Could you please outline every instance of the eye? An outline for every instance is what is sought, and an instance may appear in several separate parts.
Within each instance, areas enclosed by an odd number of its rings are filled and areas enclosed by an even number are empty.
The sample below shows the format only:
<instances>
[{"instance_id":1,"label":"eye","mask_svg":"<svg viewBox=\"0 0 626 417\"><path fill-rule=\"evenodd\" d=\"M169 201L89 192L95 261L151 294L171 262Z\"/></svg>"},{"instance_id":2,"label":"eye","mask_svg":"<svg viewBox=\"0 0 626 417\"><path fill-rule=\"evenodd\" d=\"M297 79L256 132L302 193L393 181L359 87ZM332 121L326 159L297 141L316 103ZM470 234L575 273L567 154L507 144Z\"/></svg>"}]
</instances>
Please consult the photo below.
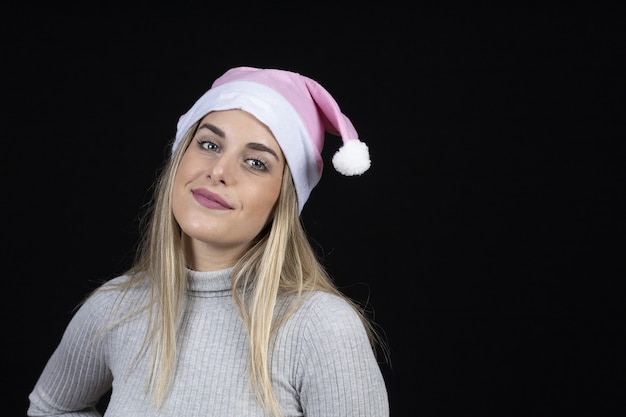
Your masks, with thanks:
<instances>
[{"instance_id":1,"label":"eye","mask_svg":"<svg viewBox=\"0 0 626 417\"><path fill-rule=\"evenodd\" d=\"M268 171L269 169L268 164L262 160L257 158L248 158L246 161L251 168L258 171Z\"/></svg>"},{"instance_id":2,"label":"eye","mask_svg":"<svg viewBox=\"0 0 626 417\"><path fill-rule=\"evenodd\" d=\"M217 151L219 150L219 146L215 143L209 140L203 139L199 139L198 142L199 146L204 149L210 151Z\"/></svg>"}]
</instances>

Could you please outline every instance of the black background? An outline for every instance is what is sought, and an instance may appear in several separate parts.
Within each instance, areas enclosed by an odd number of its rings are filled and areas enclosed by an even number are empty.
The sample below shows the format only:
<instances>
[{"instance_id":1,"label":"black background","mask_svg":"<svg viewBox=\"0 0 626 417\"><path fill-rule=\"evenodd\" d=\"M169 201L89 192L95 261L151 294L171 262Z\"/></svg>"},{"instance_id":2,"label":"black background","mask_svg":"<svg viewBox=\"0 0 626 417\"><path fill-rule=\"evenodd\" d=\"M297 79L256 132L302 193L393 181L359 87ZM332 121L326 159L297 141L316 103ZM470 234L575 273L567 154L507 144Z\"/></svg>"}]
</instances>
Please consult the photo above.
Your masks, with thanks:
<instances>
[{"instance_id":1,"label":"black background","mask_svg":"<svg viewBox=\"0 0 626 417\"><path fill-rule=\"evenodd\" d=\"M243 65L291 69L320 81L335 97L370 148L373 166L365 175L348 179L334 172L330 159L340 140L330 136L325 147L326 170L302 214L308 231L323 251L325 264L345 292L368 305L377 323L386 331L392 363L382 365L389 391L392 416L620 416L626 413L624 209L625 8L596 2L482 3L413 2L244 4L183 0L171 5L98 2L38 4L26 2L2 6L3 247L4 269L2 315L3 340L2 387L6 415L26 415L27 397L79 301L101 280L113 277L129 266L137 236L138 216L150 196L150 186L164 158L178 118L229 67Z\"/></svg>"}]
</instances>

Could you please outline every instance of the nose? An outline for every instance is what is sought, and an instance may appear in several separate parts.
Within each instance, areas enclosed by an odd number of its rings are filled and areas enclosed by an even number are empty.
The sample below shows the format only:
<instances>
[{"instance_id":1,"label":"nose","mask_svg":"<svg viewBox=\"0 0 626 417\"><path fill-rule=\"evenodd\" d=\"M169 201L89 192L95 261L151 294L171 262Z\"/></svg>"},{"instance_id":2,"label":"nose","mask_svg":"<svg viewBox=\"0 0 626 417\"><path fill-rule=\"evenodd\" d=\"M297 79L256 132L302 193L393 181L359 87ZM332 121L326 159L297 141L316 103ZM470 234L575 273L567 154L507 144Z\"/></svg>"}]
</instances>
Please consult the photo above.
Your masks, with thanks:
<instances>
[{"instance_id":1,"label":"nose","mask_svg":"<svg viewBox=\"0 0 626 417\"><path fill-rule=\"evenodd\" d=\"M209 168L207 175L211 182L215 184L221 184L226 185L231 182L231 174L232 170L231 167L234 162L229 159L232 159L223 153L220 157L215 160L213 164Z\"/></svg>"}]
</instances>

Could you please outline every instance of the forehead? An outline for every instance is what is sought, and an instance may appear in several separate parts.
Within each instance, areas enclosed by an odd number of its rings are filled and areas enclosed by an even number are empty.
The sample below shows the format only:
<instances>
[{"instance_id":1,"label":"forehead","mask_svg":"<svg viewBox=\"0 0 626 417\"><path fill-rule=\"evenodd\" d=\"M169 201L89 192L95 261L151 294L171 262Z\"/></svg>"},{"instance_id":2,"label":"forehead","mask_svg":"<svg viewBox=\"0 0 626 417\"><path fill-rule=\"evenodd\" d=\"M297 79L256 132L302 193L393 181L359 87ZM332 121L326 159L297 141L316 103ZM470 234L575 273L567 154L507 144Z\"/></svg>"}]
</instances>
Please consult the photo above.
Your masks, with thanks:
<instances>
[{"instance_id":1,"label":"forehead","mask_svg":"<svg viewBox=\"0 0 626 417\"><path fill-rule=\"evenodd\" d=\"M263 136L270 136L274 141L276 140L271 129L252 114L243 110L237 109L230 110L221 110L211 111L201 118L199 122L199 127L206 123L215 123L218 127L222 127L234 133L243 133L247 131L258 134L263 132Z\"/></svg>"}]
</instances>

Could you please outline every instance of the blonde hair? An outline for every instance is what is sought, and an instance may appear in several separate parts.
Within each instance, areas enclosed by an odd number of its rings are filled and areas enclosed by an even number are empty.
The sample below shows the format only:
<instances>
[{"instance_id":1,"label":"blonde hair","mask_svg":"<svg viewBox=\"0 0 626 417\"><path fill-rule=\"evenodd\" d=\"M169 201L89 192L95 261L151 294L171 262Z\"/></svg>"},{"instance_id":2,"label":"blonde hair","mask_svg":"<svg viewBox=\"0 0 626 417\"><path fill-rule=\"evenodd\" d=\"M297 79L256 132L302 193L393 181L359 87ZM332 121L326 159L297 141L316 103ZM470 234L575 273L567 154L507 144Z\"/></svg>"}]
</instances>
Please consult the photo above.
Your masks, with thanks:
<instances>
[{"instance_id":1,"label":"blonde hair","mask_svg":"<svg viewBox=\"0 0 626 417\"><path fill-rule=\"evenodd\" d=\"M249 340L250 380L254 391L267 416L281 416L282 412L272 387L269 369L269 356L273 337L281 325L300 304L306 291L324 291L344 298L355 310L362 320L376 354L377 346L386 347L361 307L340 292L324 268L309 241L299 216L297 198L289 167L285 166L280 194L274 209L273 218L257 237L248 251L234 266L232 274L233 297L246 328ZM143 345L150 348L150 375L147 385L158 407L166 397L177 363L176 332L183 311L186 286L186 264L182 240L182 232L172 213L172 193L174 178L183 155L197 129L198 123L191 127L157 179L152 203L145 215L144 229L134 264L127 272L131 279L115 288L127 289L141 282L147 282L150 289L149 305L141 307L138 311L147 309L149 320ZM276 314L278 299L292 299L289 309L279 309L282 314Z\"/></svg>"}]
</instances>

